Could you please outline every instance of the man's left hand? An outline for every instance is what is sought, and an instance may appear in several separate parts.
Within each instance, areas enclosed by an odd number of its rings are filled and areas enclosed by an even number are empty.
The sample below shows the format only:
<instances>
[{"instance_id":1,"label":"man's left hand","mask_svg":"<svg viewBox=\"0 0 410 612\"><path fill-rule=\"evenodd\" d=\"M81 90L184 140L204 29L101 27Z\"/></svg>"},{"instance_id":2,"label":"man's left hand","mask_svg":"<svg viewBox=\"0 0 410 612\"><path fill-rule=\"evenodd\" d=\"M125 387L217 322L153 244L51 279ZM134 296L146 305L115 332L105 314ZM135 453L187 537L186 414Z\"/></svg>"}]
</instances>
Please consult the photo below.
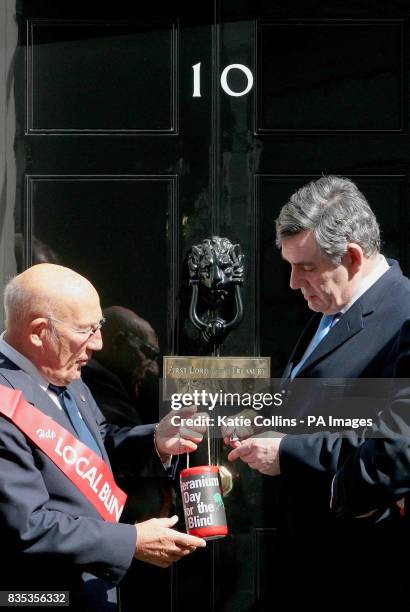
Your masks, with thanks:
<instances>
[{"instance_id":1,"label":"man's left hand","mask_svg":"<svg viewBox=\"0 0 410 612\"><path fill-rule=\"evenodd\" d=\"M177 455L191 452L197 450L197 445L201 442L207 426L200 424L196 424L189 427L172 423L172 418L178 416L177 422L196 417L199 423L201 415L203 417L203 413L196 413L197 409L195 405L180 409L177 413L173 409L157 424L155 435L155 441L158 452L162 456Z\"/></svg>"},{"instance_id":2,"label":"man's left hand","mask_svg":"<svg viewBox=\"0 0 410 612\"><path fill-rule=\"evenodd\" d=\"M257 470L261 473L267 475L275 476L280 474L279 451L280 445L284 434L269 431L250 437L240 443L240 445L229 453L228 458L231 462L239 458L246 463L253 469Z\"/></svg>"}]
</instances>

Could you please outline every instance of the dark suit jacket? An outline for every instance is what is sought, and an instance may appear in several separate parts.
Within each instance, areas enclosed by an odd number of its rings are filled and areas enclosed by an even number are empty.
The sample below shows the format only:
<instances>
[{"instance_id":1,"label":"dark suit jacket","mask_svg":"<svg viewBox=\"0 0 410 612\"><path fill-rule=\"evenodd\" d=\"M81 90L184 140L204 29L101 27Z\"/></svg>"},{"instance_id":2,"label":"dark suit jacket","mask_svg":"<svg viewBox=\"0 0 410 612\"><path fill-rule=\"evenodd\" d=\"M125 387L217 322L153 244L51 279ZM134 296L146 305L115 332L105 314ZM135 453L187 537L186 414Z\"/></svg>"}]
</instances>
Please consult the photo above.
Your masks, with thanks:
<instances>
[{"instance_id":1,"label":"dark suit jacket","mask_svg":"<svg viewBox=\"0 0 410 612\"><path fill-rule=\"evenodd\" d=\"M84 496L46 455L39 449L12 423L5 418L0 418L0 524L3 546L2 589L69 589L74 610L115 610L117 604L109 605L107 599L113 595L113 583L118 583L130 566L135 550L136 533L133 525L105 522ZM164 474L164 470L153 446L153 426L121 428L107 424L85 384L80 379L68 385L83 417L100 448L105 461L111 464L114 472L121 469L140 475ZM26 399L75 435L69 419L28 375L0 353L0 384L21 390Z\"/></svg>"},{"instance_id":2,"label":"dark suit jacket","mask_svg":"<svg viewBox=\"0 0 410 612\"><path fill-rule=\"evenodd\" d=\"M398 586L403 587L407 582L397 573L406 566L396 559L401 527L398 508L392 503L383 518L379 514L368 519L343 521L336 519L330 510L331 484L334 474L363 442L360 429L341 433L327 431L309 434L288 435L283 439L280 449L281 476L272 488L276 488L279 542L284 544L277 552L281 568L288 568L281 577L292 598L298 598L297 583L302 601L318 583L328 582L337 588L338 604L351 608L351 588L358 579L362 587L360 599L355 599L355 607L378 605L378 591L374 587L374 577L382 571L384 588L397 593L397 601L404 600L408 593L398 594ZM402 275L398 265L395 261L390 269L356 302L332 329L305 363L294 382L305 380L307 384L312 385L313 393L292 393L293 382L289 383L289 400L282 412L289 416L293 409L297 414L316 415L332 411L335 398L340 392L336 379L351 379L352 385L356 386L354 379L390 377L393 373L396 353L395 343L401 327L410 314L410 281ZM293 352L291 362L298 363L318 324L320 314L312 319ZM311 601L317 606L317 592ZM351 385L348 380L342 393Z\"/></svg>"},{"instance_id":3,"label":"dark suit jacket","mask_svg":"<svg viewBox=\"0 0 410 612\"><path fill-rule=\"evenodd\" d=\"M362 295L332 329L306 361L295 380L299 380L303 378L316 380L316 385L312 383L315 393L299 393L292 395L286 407L287 415L292 416L293 412L305 415L321 414L321 409L326 409L337 389L326 381L320 391L320 405L318 405L318 379L388 378L392 376L397 355L397 338L402 325L410 315L410 280L403 275L397 263L390 261L391 267L372 287ZM301 473L326 472L332 476L351 451L355 449L361 442L360 434L353 432L341 438L338 434L320 433L309 435L289 435L282 442L280 452L280 461L283 473L289 478L299 478ZM294 349L285 373L289 374L294 364L298 362L316 329L321 315L317 314L312 318ZM292 383L288 387L292 392Z\"/></svg>"},{"instance_id":4,"label":"dark suit jacket","mask_svg":"<svg viewBox=\"0 0 410 612\"><path fill-rule=\"evenodd\" d=\"M382 512L395 501L406 496L406 519L409 519L410 467L410 319L403 326L398 341L398 357L395 370L396 382L393 395L379 416L374 426L365 432L365 440L347 459L337 473L333 481L332 510L338 518L351 518L375 510Z\"/></svg>"},{"instance_id":5,"label":"dark suit jacket","mask_svg":"<svg viewBox=\"0 0 410 612\"><path fill-rule=\"evenodd\" d=\"M354 396L355 390L364 380L355 383L354 379L371 378L375 379L392 377L397 354L397 340L401 326L410 315L410 282L402 273L396 261L374 285L359 298L322 341L303 366L294 382L289 384L289 400L282 411L288 415L316 415L332 413L338 394L342 394L341 406L355 410L355 404L344 398L345 394ZM299 538L311 530L318 537L328 538L330 533L341 528L332 515L329 508L331 483L334 475L347 459L363 442L362 429L341 432L326 431L285 436L280 447L280 461L282 476L278 485L278 522L286 532ZM303 333L290 360L297 363L316 328L320 315L316 315ZM382 399L377 392L369 405L374 411L371 417L376 418ZM301 389L295 393L291 387L297 388L303 382L308 385L308 392ZM340 391L337 379L344 379L348 381ZM391 517L396 518L397 508L392 505L390 511ZM353 390L349 390L348 380L352 380Z\"/></svg>"}]
</instances>

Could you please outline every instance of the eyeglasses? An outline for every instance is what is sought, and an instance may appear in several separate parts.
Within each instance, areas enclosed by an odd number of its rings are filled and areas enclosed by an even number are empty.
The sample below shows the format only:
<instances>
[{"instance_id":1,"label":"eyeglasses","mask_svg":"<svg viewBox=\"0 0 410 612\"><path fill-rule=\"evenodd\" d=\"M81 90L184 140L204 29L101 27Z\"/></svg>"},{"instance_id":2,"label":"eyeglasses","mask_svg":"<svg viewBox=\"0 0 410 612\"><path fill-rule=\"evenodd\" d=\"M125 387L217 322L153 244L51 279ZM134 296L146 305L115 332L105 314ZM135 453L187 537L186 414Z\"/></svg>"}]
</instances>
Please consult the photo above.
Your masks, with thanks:
<instances>
[{"instance_id":1,"label":"eyeglasses","mask_svg":"<svg viewBox=\"0 0 410 612\"><path fill-rule=\"evenodd\" d=\"M66 325L69 329L75 333L80 334L85 337L89 338L95 334L95 333L101 329L105 322L105 318L103 316L100 320L99 323L85 330L81 330L68 325L65 321L49 316L48 315L47 319Z\"/></svg>"},{"instance_id":2,"label":"eyeglasses","mask_svg":"<svg viewBox=\"0 0 410 612\"><path fill-rule=\"evenodd\" d=\"M127 336L138 344L138 348L142 351L147 358L151 360L158 360L160 356L160 352L157 348L150 344L145 342L130 332L126 332Z\"/></svg>"}]
</instances>

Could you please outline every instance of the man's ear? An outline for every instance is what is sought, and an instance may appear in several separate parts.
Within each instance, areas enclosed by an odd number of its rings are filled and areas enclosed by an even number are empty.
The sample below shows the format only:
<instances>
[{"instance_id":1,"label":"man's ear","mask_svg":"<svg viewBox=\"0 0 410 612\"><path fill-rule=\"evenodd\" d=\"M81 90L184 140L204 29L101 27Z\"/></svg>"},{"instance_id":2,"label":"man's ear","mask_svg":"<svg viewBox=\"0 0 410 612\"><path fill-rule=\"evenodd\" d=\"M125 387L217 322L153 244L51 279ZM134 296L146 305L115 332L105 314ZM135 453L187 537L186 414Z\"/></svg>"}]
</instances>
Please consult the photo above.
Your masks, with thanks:
<instances>
[{"instance_id":1,"label":"man's ear","mask_svg":"<svg viewBox=\"0 0 410 612\"><path fill-rule=\"evenodd\" d=\"M364 254L361 246L355 243L349 243L347 247L347 251L343 259L351 275L353 276L358 273L361 269L363 264Z\"/></svg>"},{"instance_id":2,"label":"man's ear","mask_svg":"<svg viewBox=\"0 0 410 612\"><path fill-rule=\"evenodd\" d=\"M32 320L29 325L29 339L32 344L37 347L41 347L44 341L45 331L47 330L48 322L47 318L43 317L39 317Z\"/></svg>"}]
</instances>

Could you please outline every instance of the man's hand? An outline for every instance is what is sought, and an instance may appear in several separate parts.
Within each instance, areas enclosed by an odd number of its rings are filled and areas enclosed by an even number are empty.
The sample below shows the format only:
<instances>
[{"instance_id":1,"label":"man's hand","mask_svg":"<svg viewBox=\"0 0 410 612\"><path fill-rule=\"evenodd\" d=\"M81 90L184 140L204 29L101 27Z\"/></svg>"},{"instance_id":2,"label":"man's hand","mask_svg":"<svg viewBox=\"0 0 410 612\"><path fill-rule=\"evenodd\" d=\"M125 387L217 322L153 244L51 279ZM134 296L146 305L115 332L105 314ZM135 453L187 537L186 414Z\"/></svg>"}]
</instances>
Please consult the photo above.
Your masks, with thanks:
<instances>
[{"instance_id":1,"label":"man's hand","mask_svg":"<svg viewBox=\"0 0 410 612\"><path fill-rule=\"evenodd\" d=\"M246 463L252 468L257 470L263 474L268 475L275 476L280 474L279 451L280 445L284 434L270 431L256 435L245 440L237 447L229 453L228 458L231 462L239 458Z\"/></svg>"},{"instance_id":2,"label":"man's hand","mask_svg":"<svg viewBox=\"0 0 410 612\"><path fill-rule=\"evenodd\" d=\"M155 441L158 452L161 456L176 455L191 452L197 450L197 445L201 442L207 426L202 424L205 413L196 413L196 406L189 406L176 411L172 410L158 423L155 434ZM195 419L196 424L188 427L183 423L188 419Z\"/></svg>"},{"instance_id":3,"label":"man's hand","mask_svg":"<svg viewBox=\"0 0 410 612\"><path fill-rule=\"evenodd\" d=\"M240 423L251 423L236 426L234 425L221 425L221 434L224 440L225 445L235 448L240 445L240 440L243 440L251 436L255 433L254 419L258 414L257 412L251 409L246 409L228 418L232 420L235 420Z\"/></svg>"},{"instance_id":4,"label":"man's hand","mask_svg":"<svg viewBox=\"0 0 410 612\"><path fill-rule=\"evenodd\" d=\"M177 515L170 518L150 519L136 524L137 534L137 540L134 558L164 568L169 567L172 563L189 554L195 551L197 547L205 547L207 543L203 539L193 536L181 533L171 528L175 525L178 520Z\"/></svg>"}]
</instances>

